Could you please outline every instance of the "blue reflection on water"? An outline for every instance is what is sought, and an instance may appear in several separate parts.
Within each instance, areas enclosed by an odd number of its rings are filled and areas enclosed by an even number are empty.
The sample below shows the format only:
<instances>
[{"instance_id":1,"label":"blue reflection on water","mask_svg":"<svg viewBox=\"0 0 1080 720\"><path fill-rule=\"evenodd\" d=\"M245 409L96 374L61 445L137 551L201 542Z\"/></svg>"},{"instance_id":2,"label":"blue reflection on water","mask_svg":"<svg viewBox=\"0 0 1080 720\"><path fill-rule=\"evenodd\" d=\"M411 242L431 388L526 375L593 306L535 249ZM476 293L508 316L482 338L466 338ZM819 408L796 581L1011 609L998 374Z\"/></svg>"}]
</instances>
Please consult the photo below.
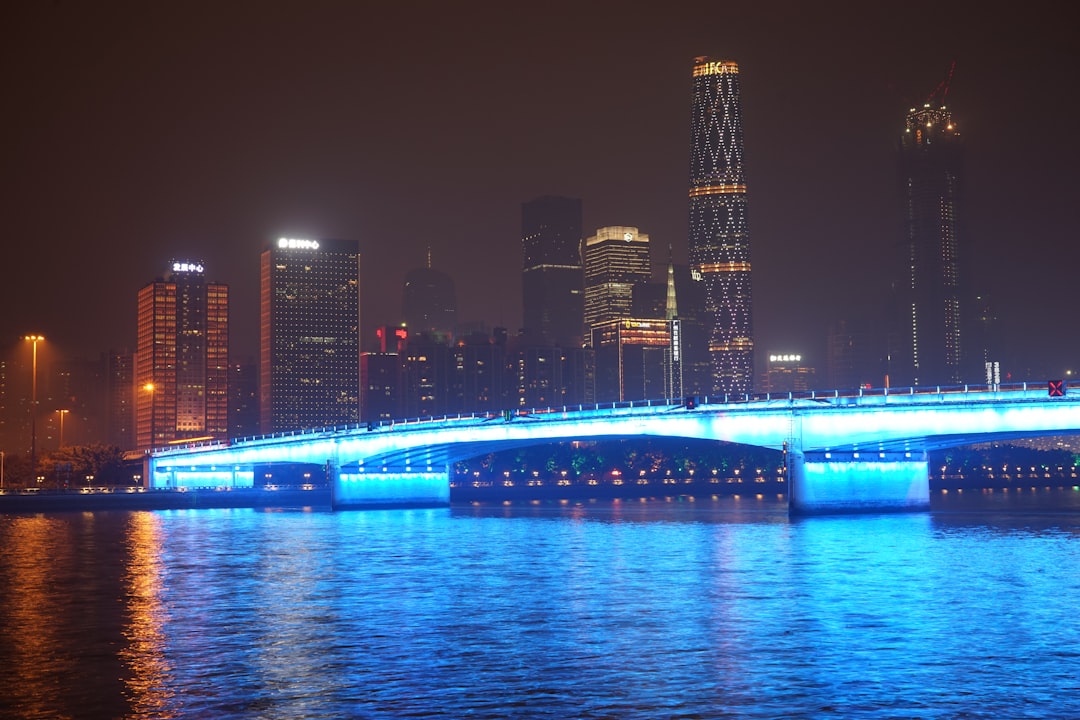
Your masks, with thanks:
<instances>
[{"instance_id":1,"label":"blue reflection on water","mask_svg":"<svg viewBox=\"0 0 1080 720\"><path fill-rule=\"evenodd\" d=\"M14 717L61 715L65 702L112 707L112 687L83 687L71 666L90 665L101 646L81 647L76 630L115 633L128 689L120 696L129 717L476 717L485 718L1067 717L1080 715L1080 622L1076 616L1079 517L1070 496L1042 496L1043 503L985 506L986 498L952 499L931 513L790 519L776 500L622 503L339 513L263 513L245 510L184 511L51 516L32 530L19 518L0 518L0 541L67 532L72 542L94 544L78 557L96 566L137 568L112 585L99 583L78 602L128 603L116 627L95 615L70 617L77 595L35 582L34 590L68 629L66 642L42 651L38 663L57 656L66 662L68 695L18 694ZM28 565L0 550L0 581L5 603L26 579ZM0 662L17 661L10 631L1 629Z\"/></svg>"}]
</instances>

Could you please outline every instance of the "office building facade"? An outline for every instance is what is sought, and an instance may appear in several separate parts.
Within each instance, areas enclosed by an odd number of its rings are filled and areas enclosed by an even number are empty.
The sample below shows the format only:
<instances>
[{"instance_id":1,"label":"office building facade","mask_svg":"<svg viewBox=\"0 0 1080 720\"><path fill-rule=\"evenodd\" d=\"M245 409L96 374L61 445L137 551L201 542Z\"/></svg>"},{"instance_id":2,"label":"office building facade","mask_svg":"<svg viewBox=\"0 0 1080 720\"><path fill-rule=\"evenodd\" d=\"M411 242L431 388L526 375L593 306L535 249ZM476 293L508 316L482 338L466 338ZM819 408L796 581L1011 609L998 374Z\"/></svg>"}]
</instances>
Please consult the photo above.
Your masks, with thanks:
<instances>
[{"instance_id":1,"label":"office building facade","mask_svg":"<svg viewBox=\"0 0 1080 720\"><path fill-rule=\"evenodd\" d=\"M224 439L228 437L228 352L229 294L227 285L206 281L202 262L174 261L164 277L143 287L138 294L137 343L135 358L135 437L137 449L160 447L178 440L195 439Z\"/></svg>"},{"instance_id":2,"label":"office building facade","mask_svg":"<svg viewBox=\"0 0 1080 720\"><path fill-rule=\"evenodd\" d=\"M603 402L655 399L670 397L672 337L672 322L668 320L626 318L599 323L592 327L591 346L595 356L595 402Z\"/></svg>"},{"instance_id":3,"label":"office building facade","mask_svg":"<svg viewBox=\"0 0 1080 720\"><path fill-rule=\"evenodd\" d=\"M959 237L959 205L962 173L963 151L959 133L947 107L926 105L909 110L900 144L900 177L905 227L904 256L900 260L907 272L900 285L900 351L891 368L892 385L953 385L962 382L962 366Z\"/></svg>"},{"instance_id":4,"label":"office building facade","mask_svg":"<svg viewBox=\"0 0 1080 720\"><path fill-rule=\"evenodd\" d=\"M739 71L736 63L697 57L693 65L689 207L689 254L694 277L705 286L705 320L709 335L708 345L712 374L712 393L749 392L753 385L754 351L752 312L750 241L747 207L747 190L743 159L743 134L740 101Z\"/></svg>"},{"instance_id":5,"label":"office building facade","mask_svg":"<svg viewBox=\"0 0 1080 720\"><path fill-rule=\"evenodd\" d=\"M523 322L525 333L561 347L580 347L583 333L582 324L584 300L581 252L582 224L582 203L580 199L545 195L522 205L523 287Z\"/></svg>"},{"instance_id":6,"label":"office building facade","mask_svg":"<svg viewBox=\"0 0 1080 720\"><path fill-rule=\"evenodd\" d=\"M768 356L766 363L766 371L760 383L760 391L766 393L776 393L805 392L813 389L816 372L815 368L808 366L801 354L785 353L773 353Z\"/></svg>"},{"instance_id":7,"label":"office building facade","mask_svg":"<svg viewBox=\"0 0 1080 720\"><path fill-rule=\"evenodd\" d=\"M360 416L360 255L356 241L281 238L263 252L261 262L260 391L259 407L261 432L268 433L359 422Z\"/></svg>"},{"instance_id":8,"label":"office building facade","mask_svg":"<svg viewBox=\"0 0 1080 720\"><path fill-rule=\"evenodd\" d=\"M592 328L601 323L631 317L633 313L633 292L636 285L651 281L651 265L649 235L639 232L637 227L611 226L598 229L595 235L586 238L583 248L584 286L584 317L586 333L591 333Z\"/></svg>"}]
</instances>

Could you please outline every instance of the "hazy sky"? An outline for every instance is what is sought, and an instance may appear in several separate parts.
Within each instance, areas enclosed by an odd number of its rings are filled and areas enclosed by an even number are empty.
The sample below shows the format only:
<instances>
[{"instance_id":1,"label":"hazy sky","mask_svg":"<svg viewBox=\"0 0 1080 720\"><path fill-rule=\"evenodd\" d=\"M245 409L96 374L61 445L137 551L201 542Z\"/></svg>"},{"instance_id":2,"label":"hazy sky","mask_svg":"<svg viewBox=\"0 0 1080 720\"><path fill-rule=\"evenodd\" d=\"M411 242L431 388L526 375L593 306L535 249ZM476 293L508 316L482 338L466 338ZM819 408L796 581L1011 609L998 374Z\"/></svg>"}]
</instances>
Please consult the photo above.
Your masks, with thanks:
<instances>
[{"instance_id":1,"label":"hazy sky","mask_svg":"<svg viewBox=\"0 0 1080 720\"><path fill-rule=\"evenodd\" d=\"M1075 278L1080 262L1075 218L1080 194L1075 73L1080 67L1075 31L1050 4L1029 3L990 13L985 3L658 3L648 12L633 3L55 2L8 3L2 12L2 212L6 238L0 289L0 340L38 331L70 354L89 354L134 344L136 293L174 258L202 259L211 279L231 285L234 355L255 355L258 342L258 254L276 236L358 239L363 252L365 335L400 318L402 277L432 250L434 265L456 279L460 319L517 328L521 321L520 204L540 194L564 194L584 199L586 234L603 225L634 225L651 236L658 263L672 243L677 260L685 260L691 64L696 54L740 63L752 245L755 335L759 352L801 352L820 367L828 322L861 314L887 287L886 259L900 236L895 151L907 108L923 102L957 62L947 101L966 141L968 159L962 266L966 279L994 299L1006 338L1009 368L1036 379L1080 364Z\"/></svg>"}]
</instances>

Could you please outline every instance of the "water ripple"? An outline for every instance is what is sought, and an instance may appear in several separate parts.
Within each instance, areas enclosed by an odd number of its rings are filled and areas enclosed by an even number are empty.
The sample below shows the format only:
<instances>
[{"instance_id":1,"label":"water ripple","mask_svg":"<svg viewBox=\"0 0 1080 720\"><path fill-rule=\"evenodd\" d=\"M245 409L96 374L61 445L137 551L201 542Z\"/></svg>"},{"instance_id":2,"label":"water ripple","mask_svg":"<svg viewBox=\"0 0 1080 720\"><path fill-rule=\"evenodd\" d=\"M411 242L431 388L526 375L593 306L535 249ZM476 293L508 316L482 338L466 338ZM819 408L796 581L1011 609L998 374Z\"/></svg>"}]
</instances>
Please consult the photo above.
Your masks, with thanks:
<instances>
[{"instance_id":1,"label":"water ripple","mask_svg":"<svg viewBox=\"0 0 1080 720\"><path fill-rule=\"evenodd\" d=\"M719 507L648 504L327 513L196 510L0 518L0 656L3 717L364 718L1053 718L1080 716L1079 529L1074 514L961 512L955 503L944 513L788 520L779 503Z\"/></svg>"}]
</instances>

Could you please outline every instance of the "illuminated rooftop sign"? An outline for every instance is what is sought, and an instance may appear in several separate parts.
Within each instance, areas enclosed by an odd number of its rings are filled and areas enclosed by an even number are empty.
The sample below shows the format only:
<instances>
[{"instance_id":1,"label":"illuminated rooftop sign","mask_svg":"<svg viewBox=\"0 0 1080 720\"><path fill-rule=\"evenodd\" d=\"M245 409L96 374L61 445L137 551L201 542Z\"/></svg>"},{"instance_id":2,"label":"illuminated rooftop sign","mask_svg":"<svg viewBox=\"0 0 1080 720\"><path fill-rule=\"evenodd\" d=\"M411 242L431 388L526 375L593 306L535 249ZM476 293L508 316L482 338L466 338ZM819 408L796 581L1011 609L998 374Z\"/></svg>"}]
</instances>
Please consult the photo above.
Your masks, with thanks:
<instances>
[{"instance_id":1,"label":"illuminated rooftop sign","mask_svg":"<svg viewBox=\"0 0 1080 720\"><path fill-rule=\"evenodd\" d=\"M319 245L318 241L306 239L290 238L282 238L278 240L277 248L284 249L304 249L315 250L319 249Z\"/></svg>"},{"instance_id":2,"label":"illuminated rooftop sign","mask_svg":"<svg viewBox=\"0 0 1080 720\"><path fill-rule=\"evenodd\" d=\"M769 362L793 362L797 363L801 361L801 355L795 354L780 354L778 355L774 354L769 357Z\"/></svg>"},{"instance_id":3,"label":"illuminated rooftop sign","mask_svg":"<svg viewBox=\"0 0 1080 720\"><path fill-rule=\"evenodd\" d=\"M200 263L196 262L174 261L172 264L172 272L181 273L204 273L204 266Z\"/></svg>"},{"instance_id":4,"label":"illuminated rooftop sign","mask_svg":"<svg viewBox=\"0 0 1080 720\"><path fill-rule=\"evenodd\" d=\"M705 60L693 68L693 77L713 75L732 74L738 74L738 67L737 63L731 62L725 62L709 61Z\"/></svg>"}]
</instances>

